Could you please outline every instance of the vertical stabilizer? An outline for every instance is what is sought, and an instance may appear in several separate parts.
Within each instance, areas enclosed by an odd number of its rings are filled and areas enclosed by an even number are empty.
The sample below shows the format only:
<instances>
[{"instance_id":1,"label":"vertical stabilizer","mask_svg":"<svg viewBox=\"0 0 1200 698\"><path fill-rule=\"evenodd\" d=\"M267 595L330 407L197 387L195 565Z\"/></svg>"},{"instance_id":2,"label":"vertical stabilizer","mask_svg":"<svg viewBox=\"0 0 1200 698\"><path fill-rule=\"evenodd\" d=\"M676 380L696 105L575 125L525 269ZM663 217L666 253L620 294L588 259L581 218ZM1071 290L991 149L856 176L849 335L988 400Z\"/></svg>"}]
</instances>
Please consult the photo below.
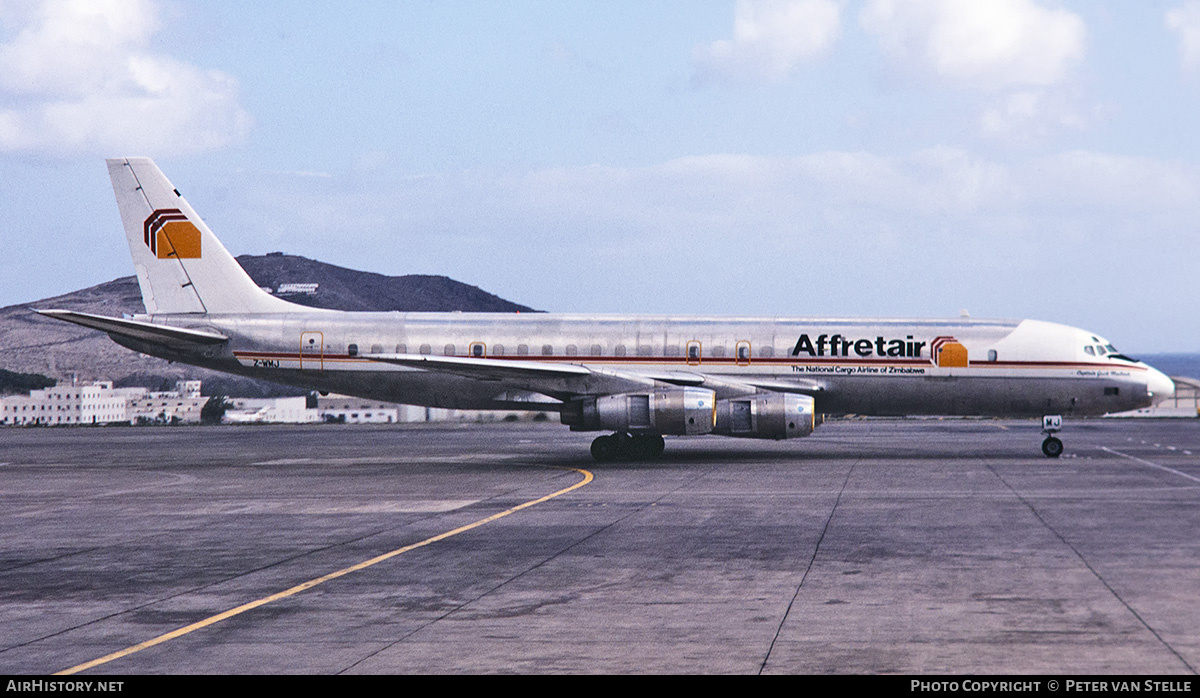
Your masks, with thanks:
<instances>
[{"instance_id":1,"label":"vertical stabilizer","mask_svg":"<svg viewBox=\"0 0 1200 698\"><path fill-rule=\"evenodd\" d=\"M147 313L154 314L181 313L254 313L295 311L299 307L275 297L258 287L153 162L147 158L122 158L106 160Z\"/></svg>"}]
</instances>

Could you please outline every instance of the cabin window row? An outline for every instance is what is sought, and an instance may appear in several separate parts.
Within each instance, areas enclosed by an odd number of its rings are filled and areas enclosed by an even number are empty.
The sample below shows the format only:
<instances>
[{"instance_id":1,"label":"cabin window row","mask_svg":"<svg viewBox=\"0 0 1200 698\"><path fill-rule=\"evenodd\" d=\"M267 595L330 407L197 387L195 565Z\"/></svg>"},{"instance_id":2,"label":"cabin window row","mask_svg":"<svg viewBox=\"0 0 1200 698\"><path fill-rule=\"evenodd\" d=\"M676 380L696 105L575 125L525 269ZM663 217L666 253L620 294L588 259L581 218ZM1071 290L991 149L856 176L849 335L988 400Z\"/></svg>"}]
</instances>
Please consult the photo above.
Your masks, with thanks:
<instances>
[{"instance_id":1,"label":"cabin window row","mask_svg":"<svg viewBox=\"0 0 1200 698\"><path fill-rule=\"evenodd\" d=\"M498 343L487 347L482 343L471 343L467 349L467 355L476 357L513 355L517 356L544 355L580 356L579 345L569 344L559 349L550 344L536 345L518 344L510 355L507 345ZM689 342L685 348L675 345L669 345L661 349L661 354L655 352L655 347L648 345L637 345L630 347L624 344L617 344L612 351L612 355L617 357L634 356L649 357L653 356L680 357L686 355L689 360L700 360L702 356L701 345L697 342ZM713 359L726 357L726 347L718 345L703 351L703 355ZM589 357L605 356L605 348L599 343L584 347ZM766 346L755 349L753 354L759 358L770 358L774 356L773 347ZM748 359L751 353L748 343L739 343L737 350L737 359ZM457 345L449 343L441 347L444 356L457 356ZM417 347L417 354L428 355L433 354L433 345L424 342ZM350 342L347 346L347 355L359 356L359 344ZM401 343L394 346L395 354L409 353L408 344ZM370 353L375 354L384 353L384 345L376 343L370 346Z\"/></svg>"}]
</instances>

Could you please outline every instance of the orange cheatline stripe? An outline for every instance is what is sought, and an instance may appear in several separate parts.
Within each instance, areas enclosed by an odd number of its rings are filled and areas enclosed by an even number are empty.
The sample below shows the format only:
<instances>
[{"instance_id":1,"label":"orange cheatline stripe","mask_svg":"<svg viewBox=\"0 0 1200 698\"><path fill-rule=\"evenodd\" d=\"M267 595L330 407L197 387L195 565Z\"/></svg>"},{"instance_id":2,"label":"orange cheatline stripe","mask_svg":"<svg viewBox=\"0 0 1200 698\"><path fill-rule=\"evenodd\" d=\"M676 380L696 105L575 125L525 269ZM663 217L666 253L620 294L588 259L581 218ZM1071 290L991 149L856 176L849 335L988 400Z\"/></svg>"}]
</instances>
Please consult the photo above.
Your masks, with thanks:
<instances>
[{"instance_id":1,"label":"orange cheatline stripe","mask_svg":"<svg viewBox=\"0 0 1200 698\"><path fill-rule=\"evenodd\" d=\"M479 527L509 515L565 494L589 483L595 478L590 471L577 468L554 468L581 473L584 479L568 487L534 500L529 501L474 522L383 554L345 568L302 583L282 591L244 604L124 649L55 673L54 675L71 675L112 661L160 644L281 599L289 597L324 583L367 568L402 554L431 544Z\"/></svg>"}]
</instances>

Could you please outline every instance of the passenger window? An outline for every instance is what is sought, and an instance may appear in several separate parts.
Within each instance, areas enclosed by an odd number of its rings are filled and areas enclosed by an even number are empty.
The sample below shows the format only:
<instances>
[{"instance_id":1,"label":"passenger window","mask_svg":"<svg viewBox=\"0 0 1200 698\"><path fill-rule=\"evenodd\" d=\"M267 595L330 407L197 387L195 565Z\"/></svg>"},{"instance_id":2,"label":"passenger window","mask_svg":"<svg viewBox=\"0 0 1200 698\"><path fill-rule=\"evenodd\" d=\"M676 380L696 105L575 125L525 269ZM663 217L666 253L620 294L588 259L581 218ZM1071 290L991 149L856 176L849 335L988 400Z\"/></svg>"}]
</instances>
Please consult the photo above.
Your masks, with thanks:
<instances>
[{"instance_id":1,"label":"passenger window","mask_svg":"<svg viewBox=\"0 0 1200 698\"><path fill-rule=\"evenodd\" d=\"M406 344L397 344L394 351L398 354L402 354L407 353L407 349Z\"/></svg>"},{"instance_id":2,"label":"passenger window","mask_svg":"<svg viewBox=\"0 0 1200 698\"><path fill-rule=\"evenodd\" d=\"M375 354L379 354L383 352L383 348L381 344L373 344L371 347L371 353Z\"/></svg>"},{"instance_id":3,"label":"passenger window","mask_svg":"<svg viewBox=\"0 0 1200 698\"><path fill-rule=\"evenodd\" d=\"M598 344L591 345L591 354L594 356L603 356L603 351L602 346Z\"/></svg>"},{"instance_id":4,"label":"passenger window","mask_svg":"<svg viewBox=\"0 0 1200 698\"><path fill-rule=\"evenodd\" d=\"M549 356L553 355L554 351L552 345L548 344L542 346L542 355Z\"/></svg>"},{"instance_id":5,"label":"passenger window","mask_svg":"<svg viewBox=\"0 0 1200 698\"><path fill-rule=\"evenodd\" d=\"M446 344L444 347L444 355L449 356L453 356L455 353L455 344Z\"/></svg>"},{"instance_id":6,"label":"passenger window","mask_svg":"<svg viewBox=\"0 0 1200 698\"><path fill-rule=\"evenodd\" d=\"M354 343L349 344L347 349L350 356L356 356L358 353L358 344Z\"/></svg>"},{"instance_id":7,"label":"passenger window","mask_svg":"<svg viewBox=\"0 0 1200 698\"><path fill-rule=\"evenodd\" d=\"M993 349L989 349L987 355L987 361L992 362L997 361L998 356L997 351Z\"/></svg>"},{"instance_id":8,"label":"passenger window","mask_svg":"<svg viewBox=\"0 0 1200 698\"><path fill-rule=\"evenodd\" d=\"M572 345L567 345L565 352L567 356L574 356L578 354L576 345L570 344Z\"/></svg>"},{"instance_id":9,"label":"passenger window","mask_svg":"<svg viewBox=\"0 0 1200 698\"><path fill-rule=\"evenodd\" d=\"M427 344L421 344L419 348L419 353L425 355L431 354L431 345Z\"/></svg>"},{"instance_id":10,"label":"passenger window","mask_svg":"<svg viewBox=\"0 0 1200 698\"><path fill-rule=\"evenodd\" d=\"M500 344L494 344L492 350L492 356L504 356L504 345Z\"/></svg>"},{"instance_id":11,"label":"passenger window","mask_svg":"<svg viewBox=\"0 0 1200 698\"><path fill-rule=\"evenodd\" d=\"M648 345L639 345L637 348L637 354L640 356L652 356L652 347Z\"/></svg>"},{"instance_id":12,"label":"passenger window","mask_svg":"<svg viewBox=\"0 0 1200 698\"><path fill-rule=\"evenodd\" d=\"M720 358L724 356L725 352L725 347L721 345L716 346L712 346L709 351L710 355L715 358Z\"/></svg>"},{"instance_id":13,"label":"passenger window","mask_svg":"<svg viewBox=\"0 0 1200 698\"><path fill-rule=\"evenodd\" d=\"M528 355L529 351L528 345L524 344L519 344L517 350L517 354L523 356Z\"/></svg>"},{"instance_id":14,"label":"passenger window","mask_svg":"<svg viewBox=\"0 0 1200 698\"><path fill-rule=\"evenodd\" d=\"M614 355L617 356L622 357L626 355L626 347L623 345L617 345L614 351Z\"/></svg>"},{"instance_id":15,"label":"passenger window","mask_svg":"<svg viewBox=\"0 0 1200 698\"><path fill-rule=\"evenodd\" d=\"M479 358L484 356L484 345L481 343L472 343L470 346L470 352L473 357Z\"/></svg>"},{"instance_id":16,"label":"passenger window","mask_svg":"<svg viewBox=\"0 0 1200 698\"><path fill-rule=\"evenodd\" d=\"M765 358L769 358L773 356L773 347L769 346L764 346L759 349L760 357Z\"/></svg>"}]
</instances>

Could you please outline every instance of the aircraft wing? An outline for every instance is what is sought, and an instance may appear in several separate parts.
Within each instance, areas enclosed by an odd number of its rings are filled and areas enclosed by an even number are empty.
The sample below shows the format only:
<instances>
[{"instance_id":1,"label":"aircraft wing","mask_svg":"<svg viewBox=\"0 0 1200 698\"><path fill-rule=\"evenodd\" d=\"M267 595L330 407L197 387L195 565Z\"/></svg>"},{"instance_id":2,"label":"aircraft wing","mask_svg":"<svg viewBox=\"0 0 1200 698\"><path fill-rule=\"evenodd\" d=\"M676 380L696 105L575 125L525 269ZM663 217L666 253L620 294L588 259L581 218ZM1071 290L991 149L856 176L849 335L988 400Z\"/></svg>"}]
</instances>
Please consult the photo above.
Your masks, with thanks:
<instances>
[{"instance_id":1,"label":"aircraft wing","mask_svg":"<svg viewBox=\"0 0 1200 698\"><path fill-rule=\"evenodd\" d=\"M217 332L186 329L130 319L111 317L60 309L34 310L39 314L60 320L103 331L111 335L117 335L174 347L194 347L198 345L213 345L228 341L228 337Z\"/></svg>"},{"instance_id":2,"label":"aircraft wing","mask_svg":"<svg viewBox=\"0 0 1200 698\"><path fill-rule=\"evenodd\" d=\"M402 354L366 354L362 357L371 360L467 377L478 380L493 381L505 387L536 392L566 400L579 397L617 394L649 389L664 384L683 386L699 386L711 389L721 398L767 392L781 392L814 395L824 391L824 385L806 378L790 381L731 378L692 371L626 371L582 364L548 363L527 360Z\"/></svg>"},{"instance_id":3,"label":"aircraft wing","mask_svg":"<svg viewBox=\"0 0 1200 698\"><path fill-rule=\"evenodd\" d=\"M635 374L600 370L577 364L545 363L530 361L486 358L401 354L364 354L362 358L435 372L457 375L484 381L493 381L503 388L530 391L563 399L628 392L655 387L655 380Z\"/></svg>"}]
</instances>

